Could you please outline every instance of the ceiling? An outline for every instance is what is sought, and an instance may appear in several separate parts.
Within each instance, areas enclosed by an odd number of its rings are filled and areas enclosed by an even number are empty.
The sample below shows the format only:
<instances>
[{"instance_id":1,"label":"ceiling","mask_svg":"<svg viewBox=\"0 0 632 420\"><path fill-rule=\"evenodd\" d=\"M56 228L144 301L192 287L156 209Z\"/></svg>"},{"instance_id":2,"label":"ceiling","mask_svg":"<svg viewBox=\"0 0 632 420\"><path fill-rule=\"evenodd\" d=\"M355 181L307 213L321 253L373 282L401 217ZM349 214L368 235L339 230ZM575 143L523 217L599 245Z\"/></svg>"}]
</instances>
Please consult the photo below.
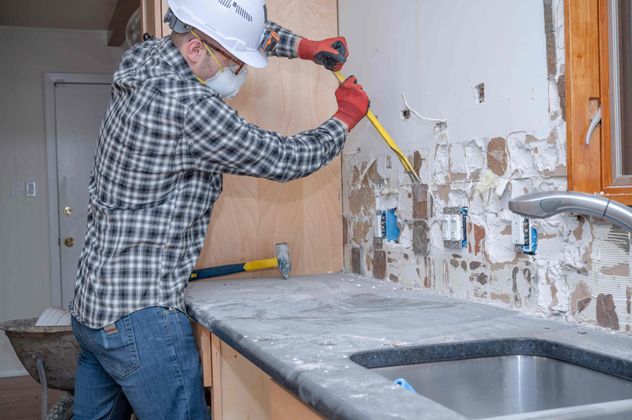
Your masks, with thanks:
<instances>
[{"instance_id":1,"label":"ceiling","mask_svg":"<svg viewBox=\"0 0 632 420\"><path fill-rule=\"evenodd\" d=\"M117 0L0 0L0 26L14 26L48 28L97 30L107 30L109 25Z\"/></svg>"}]
</instances>

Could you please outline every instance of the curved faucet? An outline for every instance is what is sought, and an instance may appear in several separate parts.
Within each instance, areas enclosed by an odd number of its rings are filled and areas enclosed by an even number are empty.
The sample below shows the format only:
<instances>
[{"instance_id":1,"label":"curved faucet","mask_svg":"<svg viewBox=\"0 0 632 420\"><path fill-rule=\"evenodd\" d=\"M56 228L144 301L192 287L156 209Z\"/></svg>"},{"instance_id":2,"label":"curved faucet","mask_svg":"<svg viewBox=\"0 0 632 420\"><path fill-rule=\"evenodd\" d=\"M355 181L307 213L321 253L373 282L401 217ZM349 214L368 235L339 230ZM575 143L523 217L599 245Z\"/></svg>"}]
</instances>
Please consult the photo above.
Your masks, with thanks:
<instances>
[{"instance_id":1,"label":"curved faucet","mask_svg":"<svg viewBox=\"0 0 632 420\"><path fill-rule=\"evenodd\" d=\"M547 218L563 212L570 212L604 218L632 233L632 209L622 204L603 197L583 193L571 192L554 192L540 192L524 195L516 198L509 201L509 209L514 212L528 218Z\"/></svg>"}]
</instances>

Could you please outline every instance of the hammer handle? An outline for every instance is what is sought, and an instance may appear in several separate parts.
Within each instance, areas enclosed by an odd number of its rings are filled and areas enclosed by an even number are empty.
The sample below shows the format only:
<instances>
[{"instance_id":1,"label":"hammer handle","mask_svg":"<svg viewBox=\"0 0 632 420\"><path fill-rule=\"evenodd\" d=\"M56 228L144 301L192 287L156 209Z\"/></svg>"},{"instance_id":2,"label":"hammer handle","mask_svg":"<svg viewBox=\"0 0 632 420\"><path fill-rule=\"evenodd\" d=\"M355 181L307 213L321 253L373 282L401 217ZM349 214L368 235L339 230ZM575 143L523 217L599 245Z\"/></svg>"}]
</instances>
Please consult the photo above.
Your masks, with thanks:
<instances>
[{"instance_id":1,"label":"hammer handle","mask_svg":"<svg viewBox=\"0 0 632 420\"><path fill-rule=\"evenodd\" d=\"M199 269L195 270L191 273L190 280L199 280L214 277L224 276L239 273L246 271L243 263L239 264L233 264L214 267Z\"/></svg>"},{"instance_id":2,"label":"hammer handle","mask_svg":"<svg viewBox=\"0 0 632 420\"><path fill-rule=\"evenodd\" d=\"M243 263L226 265L195 270L191 273L190 280L197 280L234 274L243 272L260 270L278 267L278 258L270 258L272 259L259 260Z\"/></svg>"}]
</instances>

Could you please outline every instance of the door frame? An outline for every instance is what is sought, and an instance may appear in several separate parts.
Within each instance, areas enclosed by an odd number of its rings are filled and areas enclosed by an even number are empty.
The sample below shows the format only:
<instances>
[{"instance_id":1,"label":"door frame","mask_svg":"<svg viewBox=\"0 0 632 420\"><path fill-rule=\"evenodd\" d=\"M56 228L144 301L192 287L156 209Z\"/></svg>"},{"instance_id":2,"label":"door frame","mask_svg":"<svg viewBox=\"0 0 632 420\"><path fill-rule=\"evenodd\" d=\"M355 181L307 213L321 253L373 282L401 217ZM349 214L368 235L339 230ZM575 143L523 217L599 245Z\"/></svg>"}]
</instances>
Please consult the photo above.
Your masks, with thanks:
<instances>
[{"instance_id":1,"label":"door frame","mask_svg":"<svg viewBox=\"0 0 632 420\"><path fill-rule=\"evenodd\" d=\"M51 305L63 307L62 297L61 258L61 243L59 227L59 204L57 156L55 93L55 85L59 83L70 84L104 84L111 85L113 76L109 74L67 73L44 73L44 103L47 162L48 192L50 273L51 295Z\"/></svg>"}]
</instances>

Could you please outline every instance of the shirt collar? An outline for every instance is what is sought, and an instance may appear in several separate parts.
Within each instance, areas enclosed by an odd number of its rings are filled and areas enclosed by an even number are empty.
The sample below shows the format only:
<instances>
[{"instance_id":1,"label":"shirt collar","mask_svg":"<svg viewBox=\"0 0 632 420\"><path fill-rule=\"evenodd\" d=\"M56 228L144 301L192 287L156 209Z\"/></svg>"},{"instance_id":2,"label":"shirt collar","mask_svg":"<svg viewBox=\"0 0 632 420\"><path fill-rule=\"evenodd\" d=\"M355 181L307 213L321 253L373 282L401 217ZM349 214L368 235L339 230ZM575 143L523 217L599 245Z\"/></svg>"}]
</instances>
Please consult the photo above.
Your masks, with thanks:
<instances>
[{"instance_id":1,"label":"shirt collar","mask_svg":"<svg viewBox=\"0 0 632 420\"><path fill-rule=\"evenodd\" d=\"M166 61L174 68L178 75L185 79L191 79L195 80L195 77L189 65L177 47L173 42L169 36L162 39L164 40L161 46L163 54L162 54Z\"/></svg>"}]
</instances>

